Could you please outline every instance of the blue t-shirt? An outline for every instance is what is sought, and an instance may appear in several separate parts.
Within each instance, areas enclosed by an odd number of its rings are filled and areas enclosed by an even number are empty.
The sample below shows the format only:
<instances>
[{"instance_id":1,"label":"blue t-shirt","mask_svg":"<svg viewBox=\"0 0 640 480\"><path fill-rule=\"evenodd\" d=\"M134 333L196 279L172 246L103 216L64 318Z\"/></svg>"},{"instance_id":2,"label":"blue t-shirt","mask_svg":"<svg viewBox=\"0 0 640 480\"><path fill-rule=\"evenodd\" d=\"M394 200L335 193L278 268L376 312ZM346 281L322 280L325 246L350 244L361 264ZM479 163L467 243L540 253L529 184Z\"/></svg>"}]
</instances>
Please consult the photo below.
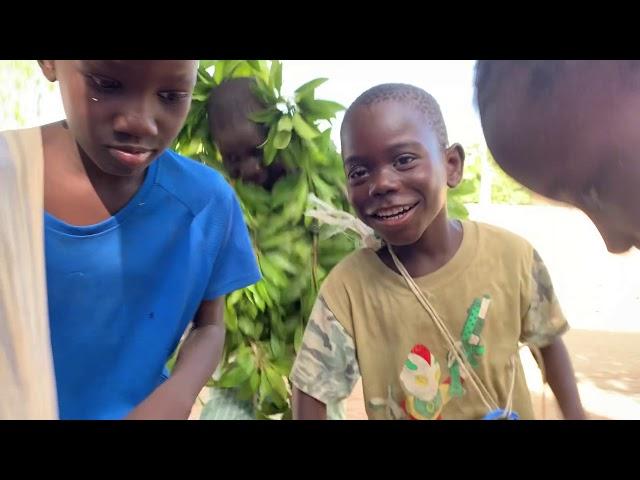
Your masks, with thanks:
<instances>
[{"instance_id":1,"label":"blue t-shirt","mask_svg":"<svg viewBox=\"0 0 640 480\"><path fill-rule=\"evenodd\" d=\"M234 191L217 171L167 150L149 168L139 191L116 215L96 225L71 226L45 213L45 248L50 327L60 415L64 419L119 419L124 417L166 379L164 367L202 301L211 300L257 282L260 276L247 229Z\"/></svg>"}]
</instances>

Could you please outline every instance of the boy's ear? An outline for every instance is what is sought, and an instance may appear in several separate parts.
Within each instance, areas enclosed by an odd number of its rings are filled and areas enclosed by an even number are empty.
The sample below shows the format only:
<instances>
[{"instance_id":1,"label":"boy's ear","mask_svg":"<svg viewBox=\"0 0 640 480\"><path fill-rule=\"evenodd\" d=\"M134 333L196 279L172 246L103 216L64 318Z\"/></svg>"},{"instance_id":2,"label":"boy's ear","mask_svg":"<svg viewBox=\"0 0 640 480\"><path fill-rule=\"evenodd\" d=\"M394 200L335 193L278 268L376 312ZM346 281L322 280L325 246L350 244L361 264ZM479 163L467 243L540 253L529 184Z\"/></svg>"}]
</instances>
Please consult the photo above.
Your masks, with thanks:
<instances>
[{"instance_id":1,"label":"boy's ear","mask_svg":"<svg viewBox=\"0 0 640 480\"><path fill-rule=\"evenodd\" d=\"M461 182L463 175L465 153L463 148L459 143L453 144L445 150L445 154L447 177L447 184L450 188L454 188Z\"/></svg>"},{"instance_id":2,"label":"boy's ear","mask_svg":"<svg viewBox=\"0 0 640 480\"><path fill-rule=\"evenodd\" d=\"M55 68L55 60L38 60L41 69L45 77L51 82L57 81L57 78Z\"/></svg>"}]
</instances>

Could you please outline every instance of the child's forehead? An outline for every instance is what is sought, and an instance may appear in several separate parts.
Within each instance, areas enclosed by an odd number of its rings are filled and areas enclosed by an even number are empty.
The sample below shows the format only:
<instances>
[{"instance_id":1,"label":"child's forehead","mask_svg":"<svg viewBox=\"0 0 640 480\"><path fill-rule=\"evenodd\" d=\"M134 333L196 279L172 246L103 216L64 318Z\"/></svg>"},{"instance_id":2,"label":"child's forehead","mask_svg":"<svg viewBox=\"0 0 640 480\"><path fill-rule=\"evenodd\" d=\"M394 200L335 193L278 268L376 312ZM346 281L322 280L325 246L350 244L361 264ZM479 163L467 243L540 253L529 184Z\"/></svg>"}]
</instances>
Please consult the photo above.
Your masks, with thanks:
<instances>
[{"instance_id":1,"label":"child's forehead","mask_svg":"<svg viewBox=\"0 0 640 480\"><path fill-rule=\"evenodd\" d=\"M440 142L437 130L420 110L398 101L397 107L392 110L382 104L365 106L361 115L357 113L352 117L347 119L348 124L343 128L341 138L343 160L347 163L355 158L383 155L395 155L400 151L408 150L419 151L427 150L434 152L439 149Z\"/></svg>"},{"instance_id":2,"label":"child's forehead","mask_svg":"<svg viewBox=\"0 0 640 480\"><path fill-rule=\"evenodd\" d=\"M146 76L167 77L178 79L190 79L196 75L197 61L191 60L80 60L78 62L88 69L106 73L110 73L118 75L139 75L143 72Z\"/></svg>"},{"instance_id":3,"label":"child's forehead","mask_svg":"<svg viewBox=\"0 0 640 480\"><path fill-rule=\"evenodd\" d=\"M355 142L357 138L361 137L363 132L373 129L387 133L396 133L413 131L415 132L436 131L425 113L419 107L408 102L392 99L386 100L367 105L359 105L345 117L342 132L342 141Z\"/></svg>"},{"instance_id":4,"label":"child's forehead","mask_svg":"<svg viewBox=\"0 0 640 480\"><path fill-rule=\"evenodd\" d=\"M228 140L232 139L240 143L244 142L248 142L250 143L262 137L262 132L259 125L249 120L234 119L230 123L222 125L220 128L215 129L218 137L223 137Z\"/></svg>"}]
</instances>

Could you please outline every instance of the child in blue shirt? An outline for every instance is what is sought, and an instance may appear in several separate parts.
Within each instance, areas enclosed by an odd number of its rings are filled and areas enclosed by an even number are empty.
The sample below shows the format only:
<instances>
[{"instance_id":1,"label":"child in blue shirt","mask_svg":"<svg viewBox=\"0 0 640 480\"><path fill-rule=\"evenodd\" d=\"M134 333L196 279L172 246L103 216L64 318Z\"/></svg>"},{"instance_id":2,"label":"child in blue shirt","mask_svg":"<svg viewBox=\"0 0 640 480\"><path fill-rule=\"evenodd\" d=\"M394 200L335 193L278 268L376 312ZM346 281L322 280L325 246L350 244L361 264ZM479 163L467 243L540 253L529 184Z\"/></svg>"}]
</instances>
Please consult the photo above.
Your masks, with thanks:
<instances>
[{"instance_id":1,"label":"child in blue shirt","mask_svg":"<svg viewBox=\"0 0 640 480\"><path fill-rule=\"evenodd\" d=\"M60 415L64 419L186 419L198 394L218 364L224 343L224 295L257 282L260 276L247 229L235 193L218 172L167 149L187 117L198 62L186 60L114 61L72 61L44 60L39 62L47 79L59 82L66 120L37 128L42 141L32 149L41 149L44 162L45 254L51 336ZM164 367L191 321L193 325L182 345L170 377Z\"/></svg>"}]
</instances>

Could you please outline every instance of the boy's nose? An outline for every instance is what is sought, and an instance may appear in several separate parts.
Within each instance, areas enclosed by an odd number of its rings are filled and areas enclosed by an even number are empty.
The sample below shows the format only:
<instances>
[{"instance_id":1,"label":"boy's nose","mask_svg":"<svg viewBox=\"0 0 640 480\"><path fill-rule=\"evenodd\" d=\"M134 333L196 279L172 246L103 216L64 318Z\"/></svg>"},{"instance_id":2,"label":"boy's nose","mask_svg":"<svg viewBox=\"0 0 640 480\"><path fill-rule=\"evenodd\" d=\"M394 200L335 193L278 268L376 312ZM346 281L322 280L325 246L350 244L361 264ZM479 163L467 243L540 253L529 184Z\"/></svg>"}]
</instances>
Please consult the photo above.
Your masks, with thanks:
<instances>
[{"instance_id":1,"label":"boy's nose","mask_svg":"<svg viewBox=\"0 0 640 480\"><path fill-rule=\"evenodd\" d=\"M398 190L398 177L396 173L387 169L383 169L376 175L375 175L370 184L369 192L370 196L375 196L384 195Z\"/></svg>"},{"instance_id":2,"label":"boy's nose","mask_svg":"<svg viewBox=\"0 0 640 480\"><path fill-rule=\"evenodd\" d=\"M142 105L138 108L134 109L122 113L115 118L114 125L114 129L118 132L133 137L138 138L155 137L158 133L158 128L155 120L149 109Z\"/></svg>"}]
</instances>

